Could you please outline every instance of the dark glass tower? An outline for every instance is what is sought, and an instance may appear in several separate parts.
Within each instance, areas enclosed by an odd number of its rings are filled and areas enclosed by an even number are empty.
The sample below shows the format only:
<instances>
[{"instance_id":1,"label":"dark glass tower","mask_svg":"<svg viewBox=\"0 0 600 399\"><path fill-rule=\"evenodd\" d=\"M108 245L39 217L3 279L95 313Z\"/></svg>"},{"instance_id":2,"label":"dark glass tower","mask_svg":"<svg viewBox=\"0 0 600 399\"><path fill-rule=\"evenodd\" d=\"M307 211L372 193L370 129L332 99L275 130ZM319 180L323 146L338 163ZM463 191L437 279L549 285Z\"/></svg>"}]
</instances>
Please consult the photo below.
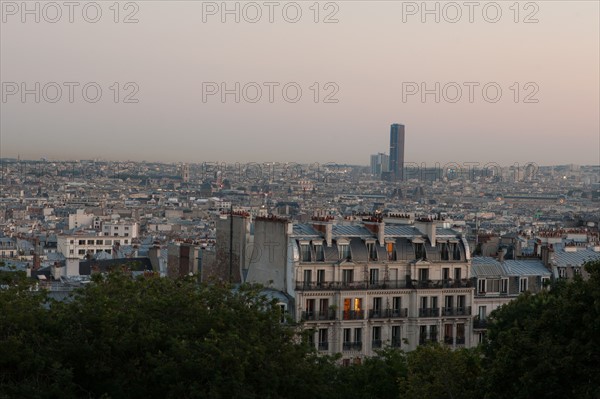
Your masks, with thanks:
<instances>
[{"instance_id":1,"label":"dark glass tower","mask_svg":"<svg viewBox=\"0 0 600 399\"><path fill-rule=\"evenodd\" d=\"M404 125L400 124L392 124L390 132L390 144L389 167L389 171L391 172L393 180L403 180L404 162L405 129Z\"/></svg>"}]
</instances>

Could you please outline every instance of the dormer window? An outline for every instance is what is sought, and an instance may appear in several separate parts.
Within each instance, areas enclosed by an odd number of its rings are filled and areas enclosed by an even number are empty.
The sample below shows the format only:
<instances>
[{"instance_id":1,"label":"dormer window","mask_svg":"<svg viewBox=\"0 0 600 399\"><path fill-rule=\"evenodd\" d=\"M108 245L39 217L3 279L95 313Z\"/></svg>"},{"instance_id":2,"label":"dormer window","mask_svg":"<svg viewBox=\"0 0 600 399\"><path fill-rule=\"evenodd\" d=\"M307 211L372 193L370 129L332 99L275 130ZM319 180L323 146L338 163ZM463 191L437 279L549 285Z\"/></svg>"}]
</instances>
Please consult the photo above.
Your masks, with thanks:
<instances>
[{"instance_id":1,"label":"dormer window","mask_svg":"<svg viewBox=\"0 0 600 399\"><path fill-rule=\"evenodd\" d=\"M341 240L337 242L337 243L339 254L339 259L343 261L344 260L351 260L351 255L349 243L347 240Z\"/></svg>"},{"instance_id":2,"label":"dormer window","mask_svg":"<svg viewBox=\"0 0 600 399\"><path fill-rule=\"evenodd\" d=\"M415 244L414 242L415 258L416 259L421 259L425 260L426 258L425 248L423 243L421 242L416 242Z\"/></svg>"},{"instance_id":3,"label":"dormer window","mask_svg":"<svg viewBox=\"0 0 600 399\"><path fill-rule=\"evenodd\" d=\"M323 262L325 260L324 257L324 249L322 243L322 242L318 243L313 243L315 254L315 261L319 262Z\"/></svg>"},{"instance_id":4,"label":"dormer window","mask_svg":"<svg viewBox=\"0 0 600 399\"><path fill-rule=\"evenodd\" d=\"M377 254L376 243L373 241L371 241L366 243L370 261L377 261Z\"/></svg>"},{"instance_id":5,"label":"dormer window","mask_svg":"<svg viewBox=\"0 0 600 399\"><path fill-rule=\"evenodd\" d=\"M304 242L300 242L300 253L301 257L300 258L302 262L310 262L311 260L311 252L309 243Z\"/></svg>"},{"instance_id":6,"label":"dormer window","mask_svg":"<svg viewBox=\"0 0 600 399\"><path fill-rule=\"evenodd\" d=\"M389 261L393 261L397 260L396 252L395 247L395 242L386 242L386 248L387 256Z\"/></svg>"},{"instance_id":7,"label":"dormer window","mask_svg":"<svg viewBox=\"0 0 600 399\"><path fill-rule=\"evenodd\" d=\"M442 243L441 246L441 260L449 260L449 252L448 243Z\"/></svg>"},{"instance_id":8,"label":"dormer window","mask_svg":"<svg viewBox=\"0 0 600 399\"><path fill-rule=\"evenodd\" d=\"M453 246L453 260L461 260L460 252L460 248L458 244L459 243L454 243Z\"/></svg>"}]
</instances>

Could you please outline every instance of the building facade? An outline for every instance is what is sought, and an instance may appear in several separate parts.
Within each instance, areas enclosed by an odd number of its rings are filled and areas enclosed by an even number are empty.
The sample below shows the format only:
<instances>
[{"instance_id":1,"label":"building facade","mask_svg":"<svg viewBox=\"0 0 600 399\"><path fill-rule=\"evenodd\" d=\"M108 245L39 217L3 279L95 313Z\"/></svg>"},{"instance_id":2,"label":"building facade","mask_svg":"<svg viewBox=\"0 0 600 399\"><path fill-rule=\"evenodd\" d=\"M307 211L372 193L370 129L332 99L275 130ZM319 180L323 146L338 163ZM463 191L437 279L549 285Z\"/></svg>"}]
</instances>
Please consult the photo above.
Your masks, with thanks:
<instances>
[{"instance_id":1,"label":"building facade","mask_svg":"<svg viewBox=\"0 0 600 399\"><path fill-rule=\"evenodd\" d=\"M392 124L390 131L390 144L389 167L389 171L391 172L393 180L403 180L404 176L404 158L405 136L405 126L401 124Z\"/></svg>"},{"instance_id":2,"label":"building facade","mask_svg":"<svg viewBox=\"0 0 600 399\"><path fill-rule=\"evenodd\" d=\"M470 278L470 256L467 242L456 232L443 226L442 222L428 219L418 221L413 225L388 223L394 218L375 217L364 218L362 222L350 225L335 224L328 218L314 218L311 224L293 224L284 220L256 220L254 251L250 264L248 282L271 282L270 287L289 293L294 299L294 318L313 332L312 341L320 352L330 354L341 352L345 363L375 354L376 350L389 346L412 350L421 344L431 341L442 342L454 348L471 345L473 287Z\"/></svg>"}]
</instances>

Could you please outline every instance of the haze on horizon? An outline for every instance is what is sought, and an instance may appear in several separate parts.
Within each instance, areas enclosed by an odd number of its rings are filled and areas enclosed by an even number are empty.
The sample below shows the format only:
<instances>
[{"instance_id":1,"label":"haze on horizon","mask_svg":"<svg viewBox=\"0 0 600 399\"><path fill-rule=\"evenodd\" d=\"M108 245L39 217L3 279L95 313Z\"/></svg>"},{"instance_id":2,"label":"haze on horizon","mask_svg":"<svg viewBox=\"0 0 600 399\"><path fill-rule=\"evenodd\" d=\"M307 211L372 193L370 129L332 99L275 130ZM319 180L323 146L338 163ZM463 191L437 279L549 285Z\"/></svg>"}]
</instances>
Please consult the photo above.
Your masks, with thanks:
<instances>
[{"instance_id":1,"label":"haze on horizon","mask_svg":"<svg viewBox=\"0 0 600 399\"><path fill-rule=\"evenodd\" d=\"M0 27L0 79L3 83L96 82L103 88L103 99L91 104L78 97L72 104L64 99L56 103L27 101L23 104L16 95L0 101L0 157L69 159L143 160L169 162L331 162L367 165L370 154L389 151L389 125L396 122L406 125L406 162L433 163L495 162L504 165L532 162L542 165L573 164L600 164L600 57L599 2L536 2L538 23L515 23L508 3L501 1L503 16L497 24L484 21L480 8L471 24L465 14L457 23L421 21L421 14L402 17L407 2L336 1L338 23L322 23L322 19L334 9L320 9L319 23L313 22L312 2L300 2L303 15L298 23L285 22L280 11L271 24L264 14L258 23L220 21L221 14L203 17L203 2L138 1L137 24L114 23L107 2L102 19L94 25L83 20L27 23L3 11ZM222 104L218 95L203 100L203 83L265 82L298 83L304 92L298 103L287 102L277 94L272 104L264 97L256 103L229 100ZM443 99L437 104L430 94L423 103L418 94L403 100L403 83L445 84L451 82L497 83L504 92L497 103L486 102L478 91L472 104L464 97L454 104ZM114 103L110 87L115 81L122 86L133 81L139 88L138 103ZM338 86L337 103L323 103L328 81ZM524 103L527 82L537 85L536 103ZM520 100L515 103L510 86L518 81ZM319 102L314 103L312 85L319 81ZM520 9L520 21L532 10ZM121 10L121 20L128 10Z\"/></svg>"}]
</instances>

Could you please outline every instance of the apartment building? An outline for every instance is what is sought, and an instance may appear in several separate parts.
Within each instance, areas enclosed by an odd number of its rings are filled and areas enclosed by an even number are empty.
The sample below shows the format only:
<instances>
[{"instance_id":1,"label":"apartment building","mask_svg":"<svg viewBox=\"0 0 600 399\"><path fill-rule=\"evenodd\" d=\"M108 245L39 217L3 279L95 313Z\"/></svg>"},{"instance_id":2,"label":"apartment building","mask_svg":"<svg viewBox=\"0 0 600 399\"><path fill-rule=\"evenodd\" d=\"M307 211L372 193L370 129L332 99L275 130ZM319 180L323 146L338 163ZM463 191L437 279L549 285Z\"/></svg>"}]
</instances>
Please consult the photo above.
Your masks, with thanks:
<instances>
[{"instance_id":1,"label":"apartment building","mask_svg":"<svg viewBox=\"0 0 600 399\"><path fill-rule=\"evenodd\" d=\"M308 224L293 223L274 217L255 219L254 249L250 263L247 281L269 283L271 288L279 289L294 298L294 317L314 332L311 339L321 353L342 353L344 364L374 354L376 350L388 346L412 350L421 344L431 341L441 342L456 348L471 345L473 288L470 277L470 256L467 241L440 220L420 219L410 226L403 219L394 225L394 218L372 215L352 224L335 224L331 217L316 217Z\"/></svg>"},{"instance_id":2,"label":"apartment building","mask_svg":"<svg viewBox=\"0 0 600 399\"><path fill-rule=\"evenodd\" d=\"M57 236L57 250L67 258L76 258L83 259L87 255L91 255L103 252L108 254L112 254L116 247L123 245L131 245L131 237L125 237L103 236L96 232L82 232L78 234L64 235Z\"/></svg>"},{"instance_id":3,"label":"apartment building","mask_svg":"<svg viewBox=\"0 0 600 399\"><path fill-rule=\"evenodd\" d=\"M487 327L487 319L491 312L513 300L524 292L539 293L550 282L552 274L540 259L524 260L504 260L501 253L500 259L489 257L473 257L471 268L473 284L476 288L473 300L473 347L483 341Z\"/></svg>"}]
</instances>

